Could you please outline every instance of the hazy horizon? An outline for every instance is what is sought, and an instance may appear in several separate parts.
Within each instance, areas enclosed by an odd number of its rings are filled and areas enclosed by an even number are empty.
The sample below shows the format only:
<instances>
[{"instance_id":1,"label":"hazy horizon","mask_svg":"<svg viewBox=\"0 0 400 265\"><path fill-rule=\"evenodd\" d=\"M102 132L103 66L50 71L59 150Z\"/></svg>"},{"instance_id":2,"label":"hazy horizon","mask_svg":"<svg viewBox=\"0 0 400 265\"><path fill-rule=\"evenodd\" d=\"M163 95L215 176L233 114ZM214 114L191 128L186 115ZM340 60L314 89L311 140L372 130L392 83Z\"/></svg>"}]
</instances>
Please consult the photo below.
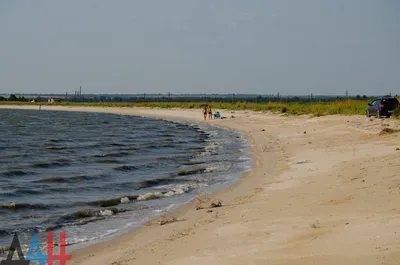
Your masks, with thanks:
<instances>
[{"instance_id":1,"label":"hazy horizon","mask_svg":"<svg viewBox=\"0 0 400 265\"><path fill-rule=\"evenodd\" d=\"M376 1L372 0L343 0L333 1L305 0L293 1L285 0L255 1L227 0L215 1L207 0L133 1L123 0L112 3L104 0L70 1L0 1L0 33L2 37L0 44L0 93L36 93L73 94L82 84L85 94L154 94L170 92L174 94L227 94L232 93L247 94L318 95L344 95L346 90L352 95L400 94L400 35L398 31L400 2L393 0Z\"/></svg>"}]
</instances>

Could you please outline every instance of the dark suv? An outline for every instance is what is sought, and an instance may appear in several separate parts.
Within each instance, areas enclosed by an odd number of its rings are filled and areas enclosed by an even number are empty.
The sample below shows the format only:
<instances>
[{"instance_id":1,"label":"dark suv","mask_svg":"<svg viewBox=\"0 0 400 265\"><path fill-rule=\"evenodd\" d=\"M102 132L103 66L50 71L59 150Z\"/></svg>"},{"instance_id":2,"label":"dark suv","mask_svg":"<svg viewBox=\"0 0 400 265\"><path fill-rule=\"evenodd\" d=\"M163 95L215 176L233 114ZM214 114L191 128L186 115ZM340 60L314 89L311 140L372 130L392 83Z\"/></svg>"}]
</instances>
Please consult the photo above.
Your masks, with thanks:
<instances>
[{"instance_id":1,"label":"dark suv","mask_svg":"<svg viewBox=\"0 0 400 265\"><path fill-rule=\"evenodd\" d=\"M390 117L393 112L395 108L399 107L399 102L396 97L386 96L382 97L380 97L375 99L370 103L368 105L366 112L367 117L373 116L377 116L378 118L382 116Z\"/></svg>"}]
</instances>

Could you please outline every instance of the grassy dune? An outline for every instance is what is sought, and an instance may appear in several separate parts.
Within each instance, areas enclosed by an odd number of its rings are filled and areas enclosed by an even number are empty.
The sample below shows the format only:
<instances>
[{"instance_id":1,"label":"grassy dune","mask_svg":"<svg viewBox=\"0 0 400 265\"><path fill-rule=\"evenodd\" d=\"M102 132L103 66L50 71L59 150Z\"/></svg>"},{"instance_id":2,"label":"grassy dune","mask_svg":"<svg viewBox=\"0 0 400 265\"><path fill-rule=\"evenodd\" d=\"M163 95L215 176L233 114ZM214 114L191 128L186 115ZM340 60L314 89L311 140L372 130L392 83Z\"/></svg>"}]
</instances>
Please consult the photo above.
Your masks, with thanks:
<instances>
[{"instance_id":1,"label":"grassy dune","mask_svg":"<svg viewBox=\"0 0 400 265\"><path fill-rule=\"evenodd\" d=\"M143 102L139 103L121 102L123 103L115 102L89 103L88 102L82 103L71 102L51 103L10 102L8 101L0 102L0 104L27 105L54 105L69 106L114 107L139 107L162 108L174 108L201 109L206 104L210 106L214 109L223 110L242 110L265 111L269 111L275 113L285 113L293 115L309 114L314 116L333 115L337 114L346 115L355 115L357 114L364 115L368 101L358 100L346 100L344 101L327 102L315 103L317 102L308 103L292 102L288 103L280 102L258 103L248 103L244 102L230 103L219 103L215 102L211 103L199 102Z\"/></svg>"}]
</instances>

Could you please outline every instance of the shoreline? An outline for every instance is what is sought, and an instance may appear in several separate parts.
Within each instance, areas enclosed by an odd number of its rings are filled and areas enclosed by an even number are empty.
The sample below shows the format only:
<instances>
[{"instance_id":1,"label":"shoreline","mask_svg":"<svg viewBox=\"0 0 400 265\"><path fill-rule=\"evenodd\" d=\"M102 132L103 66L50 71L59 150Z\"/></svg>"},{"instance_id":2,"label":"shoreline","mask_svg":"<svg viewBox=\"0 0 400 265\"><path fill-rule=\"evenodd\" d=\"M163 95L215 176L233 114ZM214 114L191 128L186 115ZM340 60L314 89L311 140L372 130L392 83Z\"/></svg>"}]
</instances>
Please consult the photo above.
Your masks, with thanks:
<instances>
[{"instance_id":1,"label":"shoreline","mask_svg":"<svg viewBox=\"0 0 400 265\"><path fill-rule=\"evenodd\" d=\"M96 112L121 115L141 116L156 119L162 119L172 121L177 121L177 120L188 123L194 122L208 124L209 120L204 121L201 115L199 120L189 119L182 118L178 116L155 116L152 114L142 113L138 113L130 111L128 113L120 111L124 109L133 110L130 108L119 108L79 107L49 106L45 106L46 108L39 107L40 109L36 106L12 105L0 105L0 109L14 109L29 110L52 111L59 111ZM103 239L98 242L86 242L74 249L71 253L73 257L87 251L90 248L98 248L105 244L109 245L115 243L112 241L118 241L127 234L134 234L150 224L158 221L163 216L181 216L183 215L192 208L196 208L196 197L187 202L174 207L157 217L152 218L143 224L137 227L131 228L124 232L116 236L111 236L103 240ZM207 193L206 196L217 196L220 194L228 192L233 186L240 185L244 178L249 176L256 167L259 157L255 155L254 142L250 135L238 130L232 130L231 128L217 124L211 124L219 127L241 133L247 138L249 146L248 147L250 151L249 154L253 160L251 168L243 173L237 179L227 186L223 186L222 188L215 188L211 193ZM148 110L148 108L141 108L144 110Z\"/></svg>"},{"instance_id":2,"label":"shoreline","mask_svg":"<svg viewBox=\"0 0 400 265\"><path fill-rule=\"evenodd\" d=\"M400 167L397 157L400 151L399 136L400 123L394 120L374 119L358 116L331 116L312 118L305 116L286 117L249 111L235 111L235 117L211 122L232 130L240 131L249 137L254 158L254 168L229 187L212 194L213 199L205 203L206 207L211 201L222 200L222 207L197 210L196 201L186 204L168 213L175 221L162 225L154 221L145 226L109 240L74 251L71 264L97 265L152 264L183 265L190 264L219 264L223 265L242 264L302 264L397 264L400 258L398 234L400 225L398 204L400 200L400 178L397 173ZM174 118L198 122L202 121L201 110L150 109L41 106L44 110L92 111L166 118ZM385 128L394 129L391 133L379 133ZM25 108L16 106L0 106L0 108Z\"/></svg>"}]
</instances>

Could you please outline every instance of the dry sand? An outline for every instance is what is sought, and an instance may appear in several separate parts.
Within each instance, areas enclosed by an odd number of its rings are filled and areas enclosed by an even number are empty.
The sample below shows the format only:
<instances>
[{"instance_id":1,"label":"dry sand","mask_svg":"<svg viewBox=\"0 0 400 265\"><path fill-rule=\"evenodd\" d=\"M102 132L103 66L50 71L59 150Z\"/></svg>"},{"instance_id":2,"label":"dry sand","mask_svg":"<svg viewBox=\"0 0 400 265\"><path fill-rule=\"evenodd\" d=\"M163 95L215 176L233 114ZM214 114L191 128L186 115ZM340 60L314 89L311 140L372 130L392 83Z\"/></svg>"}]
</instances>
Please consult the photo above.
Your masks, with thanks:
<instances>
[{"instance_id":1,"label":"dry sand","mask_svg":"<svg viewBox=\"0 0 400 265\"><path fill-rule=\"evenodd\" d=\"M73 252L73 261L68 264L102 265L148 264L183 265L251 265L278 264L282 265L339 264L400 264L400 161L399 122L358 116L332 116L313 118L305 116L295 117L242 111L238 112L221 111L229 119L205 121L245 133L251 140L256 162L253 170L246 175L236 184L211 196L208 201L202 201L202 206L208 207L211 202L222 201L222 207L196 210L199 203L194 202L168 214L162 219L175 221L161 226L158 219L144 227L112 240ZM81 111L94 111L182 119L202 122L201 110L175 110L171 109L54 107L42 106L42 109ZM393 129L383 133L379 134L385 127Z\"/></svg>"}]
</instances>

